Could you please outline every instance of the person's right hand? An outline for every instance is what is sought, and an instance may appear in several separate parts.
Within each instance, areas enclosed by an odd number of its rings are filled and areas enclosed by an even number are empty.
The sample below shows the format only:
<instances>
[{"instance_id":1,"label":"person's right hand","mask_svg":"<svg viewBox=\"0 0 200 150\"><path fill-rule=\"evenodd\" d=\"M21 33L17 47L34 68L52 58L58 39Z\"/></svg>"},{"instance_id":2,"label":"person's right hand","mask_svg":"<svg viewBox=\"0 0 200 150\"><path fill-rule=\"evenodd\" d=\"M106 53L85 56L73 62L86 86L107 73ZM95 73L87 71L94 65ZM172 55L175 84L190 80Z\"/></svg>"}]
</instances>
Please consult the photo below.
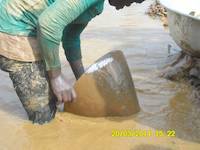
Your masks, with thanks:
<instances>
[{"instance_id":1,"label":"person's right hand","mask_svg":"<svg viewBox=\"0 0 200 150\"><path fill-rule=\"evenodd\" d=\"M71 86L66 78L62 75L60 70L55 70L57 71L48 71L48 73L50 81L51 87L58 100L59 103L66 102L72 102L75 98L76 100L76 95L75 91L72 86Z\"/></svg>"}]
</instances>

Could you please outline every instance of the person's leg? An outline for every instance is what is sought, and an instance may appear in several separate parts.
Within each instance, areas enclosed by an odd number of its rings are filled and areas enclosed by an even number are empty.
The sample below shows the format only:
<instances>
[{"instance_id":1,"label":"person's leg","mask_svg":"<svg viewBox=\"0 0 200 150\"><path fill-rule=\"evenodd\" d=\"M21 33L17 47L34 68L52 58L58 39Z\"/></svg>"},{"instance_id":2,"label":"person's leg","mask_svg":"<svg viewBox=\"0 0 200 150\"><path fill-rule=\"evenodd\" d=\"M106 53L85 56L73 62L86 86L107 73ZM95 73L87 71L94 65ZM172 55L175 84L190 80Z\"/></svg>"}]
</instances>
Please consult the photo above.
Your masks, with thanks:
<instances>
[{"instance_id":1,"label":"person's leg","mask_svg":"<svg viewBox=\"0 0 200 150\"><path fill-rule=\"evenodd\" d=\"M44 64L42 61L34 62L21 62L13 60L11 60L2 56L0 56L0 68L4 71L8 72L10 77L12 81L17 94L25 109L28 115L29 119L35 123L43 124L44 123L49 121L54 118L56 111L56 100L54 95L52 94L45 69Z\"/></svg>"}]
</instances>

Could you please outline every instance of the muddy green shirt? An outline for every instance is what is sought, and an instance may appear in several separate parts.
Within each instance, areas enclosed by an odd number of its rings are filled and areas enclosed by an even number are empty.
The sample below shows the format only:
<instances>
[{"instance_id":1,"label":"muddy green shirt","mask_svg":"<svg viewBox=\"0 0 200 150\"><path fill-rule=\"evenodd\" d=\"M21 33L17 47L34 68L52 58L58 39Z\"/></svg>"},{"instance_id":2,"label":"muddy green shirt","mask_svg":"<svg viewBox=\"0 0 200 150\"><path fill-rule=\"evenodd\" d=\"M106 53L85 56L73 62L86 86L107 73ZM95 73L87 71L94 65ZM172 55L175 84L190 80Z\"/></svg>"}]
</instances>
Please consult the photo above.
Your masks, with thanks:
<instances>
[{"instance_id":1,"label":"muddy green shirt","mask_svg":"<svg viewBox=\"0 0 200 150\"><path fill-rule=\"evenodd\" d=\"M47 70L53 69L60 68L59 52L58 51L60 42L62 41L68 61L74 61L81 58L80 45L80 35L83 30L91 19L102 12L103 8L104 0L0 0L0 32L6 33L10 35L29 36L36 36L39 40L41 47L42 55L45 61Z\"/></svg>"}]
</instances>

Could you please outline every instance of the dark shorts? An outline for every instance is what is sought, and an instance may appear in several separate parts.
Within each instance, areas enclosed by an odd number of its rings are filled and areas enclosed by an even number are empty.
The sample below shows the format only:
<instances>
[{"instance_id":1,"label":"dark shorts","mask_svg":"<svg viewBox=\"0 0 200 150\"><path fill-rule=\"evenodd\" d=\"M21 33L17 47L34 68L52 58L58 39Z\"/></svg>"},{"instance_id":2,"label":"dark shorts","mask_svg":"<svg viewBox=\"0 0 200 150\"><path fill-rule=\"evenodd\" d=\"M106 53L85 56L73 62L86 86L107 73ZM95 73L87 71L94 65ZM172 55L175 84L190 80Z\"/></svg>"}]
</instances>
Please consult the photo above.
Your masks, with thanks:
<instances>
[{"instance_id":1,"label":"dark shorts","mask_svg":"<svg viewBox=\"0 0 200 150\"><path fill-rule=\"evenodd\" d=\"M9 73L9 76L13 83L13 85L18 96L22 104L28 115L29 119L35 123L44 124L42 123L48 122L52 119L54 118L56 111L56 99L52 92L50 88L48 77L46 73L44 64L42 61L32 62L22 62L9 59L4 57L0 55L0 69Z\"/></svg>"}]
</instances>

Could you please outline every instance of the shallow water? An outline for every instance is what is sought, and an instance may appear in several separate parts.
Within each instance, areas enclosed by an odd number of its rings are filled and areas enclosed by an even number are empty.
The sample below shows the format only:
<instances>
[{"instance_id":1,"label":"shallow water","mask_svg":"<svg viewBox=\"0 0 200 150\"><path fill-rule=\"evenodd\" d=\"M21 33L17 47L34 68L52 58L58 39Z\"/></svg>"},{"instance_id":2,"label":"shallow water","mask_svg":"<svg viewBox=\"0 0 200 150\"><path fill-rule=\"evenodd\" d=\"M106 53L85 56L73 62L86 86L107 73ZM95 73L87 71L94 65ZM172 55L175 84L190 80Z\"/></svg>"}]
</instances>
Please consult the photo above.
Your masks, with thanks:
<instances>
[{"instance_id":1,"label":"shallow water","mask_svg":"<svg viewBox=\"0 0 200 150\"><path fill-rule=\"evenodd\" d=\"M173 45L176 49L176 46L166 30L162 26L161 22L157 20L153 20L144 14L151 0L150 0L141 5L134 5L117 13L112 8L108 6L102 15L98 17L91 23L83 34L82 38L83 56L83 60L86 67L91 64L98 58L110 50L118 49L123 50L128 62L136 88L139 101L141 108L141 112L129 117L117 118L94 118L82 117L66 113L58 113L55 119L50 123L42 126L38 125L32 125L27 119L26 114L13 90L12 85L6 73L0 71L1 80L0 89L0 117L1 123L0 134L0 150L25 150L29 149L34 150L54 149L61 150L71 149L92 150L122 150L120 149L129 150L196 150L200 149L200 104L190 99L190 90L186 85L170 82L158 77L160 68L164 65L168 52L168 44ZM125 137L112 137L112 130L137 130L150 130L153 134L148 137L141 136ZM158 129L166 133L170 129L176 132L176 137L160 136L156 135ZM74 82L74 78L67 63L62 55L63 65L67 76Z\"/></svg>"}]
</instances>

